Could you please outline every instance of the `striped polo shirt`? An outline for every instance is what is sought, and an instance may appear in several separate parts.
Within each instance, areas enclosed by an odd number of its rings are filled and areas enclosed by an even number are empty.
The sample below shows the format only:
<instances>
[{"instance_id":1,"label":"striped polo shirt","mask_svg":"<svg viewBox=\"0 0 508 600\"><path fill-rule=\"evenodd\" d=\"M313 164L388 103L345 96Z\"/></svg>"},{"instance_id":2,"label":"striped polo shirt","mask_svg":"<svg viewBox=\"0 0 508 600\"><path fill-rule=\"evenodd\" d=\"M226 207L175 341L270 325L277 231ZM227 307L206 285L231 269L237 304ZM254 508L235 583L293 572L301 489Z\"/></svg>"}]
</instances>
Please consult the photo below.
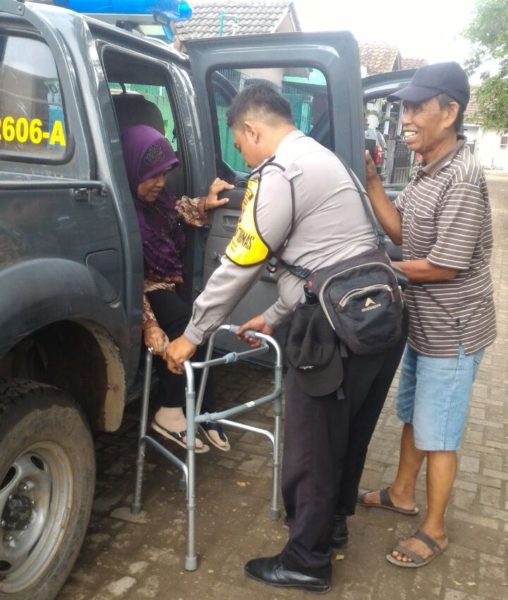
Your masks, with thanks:
<instances>
[{"instance_id":1,"label":"striped polo shirt","mask_svg":"<svg viewBox=\"0 0 508 600\"><path fill-rule=\"evenodd\" d=\"M436 357L457 356L459 344L463 345L466 354L471 354L487 346L495 339L496 329L492 279L489 265L493 242L491 214L486 182L482 169L471 154L463 139L459 139L456 148L446 156L415 170L410 182L396 200L395 205L402 217L402 244L403 260L426 259L434 265L458 270L458 274L454 279L442 282L410 284L406 292L406 298L410 319L408 343L419 354Z\"/></svg>"}]
</instances>

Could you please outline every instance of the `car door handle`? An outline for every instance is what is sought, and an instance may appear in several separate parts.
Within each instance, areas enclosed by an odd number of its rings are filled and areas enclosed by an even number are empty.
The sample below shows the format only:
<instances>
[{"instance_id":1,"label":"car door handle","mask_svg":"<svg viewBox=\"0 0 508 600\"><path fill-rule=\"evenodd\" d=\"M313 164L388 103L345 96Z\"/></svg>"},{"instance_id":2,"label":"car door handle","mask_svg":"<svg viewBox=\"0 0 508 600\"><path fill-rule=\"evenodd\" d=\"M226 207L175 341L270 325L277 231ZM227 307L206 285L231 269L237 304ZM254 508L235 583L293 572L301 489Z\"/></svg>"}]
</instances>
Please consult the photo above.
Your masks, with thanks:
<instances>
[{"instance_id":1,"label":"car door handle","mask_svg":"<svg viewBox=\"0 0 508 600\"><path fill-rule=\"evenodd\" d=\"M222 219L223 227L230 230L235 230L237 225L238 219L239 217L236 215L224 215Z\"/></svg>"}]
</instances>

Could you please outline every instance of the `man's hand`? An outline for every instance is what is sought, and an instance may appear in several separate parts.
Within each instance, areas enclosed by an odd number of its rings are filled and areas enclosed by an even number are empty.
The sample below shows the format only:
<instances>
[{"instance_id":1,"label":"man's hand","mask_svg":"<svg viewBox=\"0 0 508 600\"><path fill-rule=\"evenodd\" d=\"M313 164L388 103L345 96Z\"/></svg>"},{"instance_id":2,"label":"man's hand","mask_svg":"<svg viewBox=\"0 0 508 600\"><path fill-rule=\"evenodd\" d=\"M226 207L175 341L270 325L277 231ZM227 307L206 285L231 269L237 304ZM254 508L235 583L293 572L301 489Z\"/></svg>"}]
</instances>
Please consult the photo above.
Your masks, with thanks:
<instances>
[{"instance_id":1,"label":"man's hand","mask_svg":"<svg viewBox=\"0 0 508 600\"><path fill-rule=\"evenodd\" d=\"M366 179L370 182L375 180L379 178L377 171L376 166L369 151L367 150L365 151L366 169Z\"/></svg>"},{"instance_id":2,"label":"man's hand","mask_svg":"<svg viewBox=\"0 0 508 600\"><path fill-rule=\"evenodd\" d=\"M376 217L384 231L396 245L402 244L402 229L401 216L386 194L381 179L377 173L376 166L368 150L365 151L366 169L366 190Z\"/></svg>"},{"instance_id":3,"label":"man's hand","mask_svg":"<svg viewBox=\"0 0 508 600\"><path fill-rule=\"evenodd\" d=\"M182 374L184 371L184 362L192 357L198 347L183 336L181 336L170 343L163 356L167 363L167 366L170 371L176 374Z\"/></svg>"},{"instance_id":4,"label":"man's hand","mask_svg":"<svg viewBox=\"0 0 508 600\"><path fill-rule=\"evenodd\" d=\"M168 347L169 341L165 333L162 329L157 326L152 326L144 330L144 342L147 347L152 349L154 354L163 354L164 350Z\"/></svg>"},{"instance_id":5,"label":"man's hand","mask_svg":"<svg viewBox=\"0 0 508 600\"><path fill-rule=\"evenodd\" d=\"M267 325L263 315L259 315L240 325L237 335L240 339L244 341L254 348L261 346L261 341L257 338L243 334L246 330L257 331L264 334L271 335L273 334L273 328Z\"/></svg>"}]
</instances>

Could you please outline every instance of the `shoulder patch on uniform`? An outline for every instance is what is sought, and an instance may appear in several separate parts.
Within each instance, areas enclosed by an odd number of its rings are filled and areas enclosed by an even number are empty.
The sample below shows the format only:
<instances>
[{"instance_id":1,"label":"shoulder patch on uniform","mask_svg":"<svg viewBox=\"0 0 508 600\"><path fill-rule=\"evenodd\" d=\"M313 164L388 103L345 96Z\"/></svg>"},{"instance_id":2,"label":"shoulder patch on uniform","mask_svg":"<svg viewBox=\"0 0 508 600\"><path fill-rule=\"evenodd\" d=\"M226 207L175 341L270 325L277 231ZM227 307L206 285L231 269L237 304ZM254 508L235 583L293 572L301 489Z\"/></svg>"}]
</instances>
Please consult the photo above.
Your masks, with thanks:
<instances>
[{"instance_id":1,"label":"shoulder patch on uniform","mask_svg":"<svg viewBox=\"0 0 508 600\"><path fill-rule=\"evenodd\" d=\"M282 173L283 176L289 181L291 180L302 173L302 168L295 164L289 164Z\"/></svg>"}]
</instances>

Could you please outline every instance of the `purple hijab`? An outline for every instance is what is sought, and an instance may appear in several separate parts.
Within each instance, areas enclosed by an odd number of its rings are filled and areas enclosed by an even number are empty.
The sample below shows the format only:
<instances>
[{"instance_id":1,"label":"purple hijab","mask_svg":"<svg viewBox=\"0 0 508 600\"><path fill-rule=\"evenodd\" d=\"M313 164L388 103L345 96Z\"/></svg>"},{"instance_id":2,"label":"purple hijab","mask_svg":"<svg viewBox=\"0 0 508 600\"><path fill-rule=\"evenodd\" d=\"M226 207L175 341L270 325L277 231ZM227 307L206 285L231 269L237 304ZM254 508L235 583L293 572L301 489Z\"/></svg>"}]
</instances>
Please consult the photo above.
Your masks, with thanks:
<instances>
[{"instance_id":1,"label":"purple hijab","mask_svg":"<svg viewBox=\"0 0 508 600\"><path fill-rule=\"evenodd\" d=\"M145 125L137 125L123 130L121 137L129 184L133 195L143 244L143 253L145 264L145 276L154 276L158 279L181 277L182 273L181 253L185 244L185 238L178 213L175 209L176 198L165 187L153 203L144 202L137 197L137 189L139 184L178 165L179 161L168 140L157 130Z\"/></svg>"}]
</instances>

